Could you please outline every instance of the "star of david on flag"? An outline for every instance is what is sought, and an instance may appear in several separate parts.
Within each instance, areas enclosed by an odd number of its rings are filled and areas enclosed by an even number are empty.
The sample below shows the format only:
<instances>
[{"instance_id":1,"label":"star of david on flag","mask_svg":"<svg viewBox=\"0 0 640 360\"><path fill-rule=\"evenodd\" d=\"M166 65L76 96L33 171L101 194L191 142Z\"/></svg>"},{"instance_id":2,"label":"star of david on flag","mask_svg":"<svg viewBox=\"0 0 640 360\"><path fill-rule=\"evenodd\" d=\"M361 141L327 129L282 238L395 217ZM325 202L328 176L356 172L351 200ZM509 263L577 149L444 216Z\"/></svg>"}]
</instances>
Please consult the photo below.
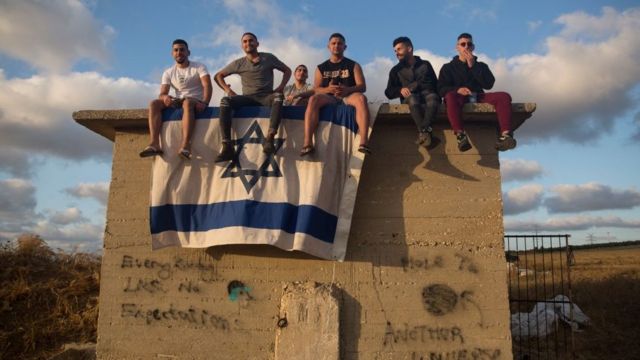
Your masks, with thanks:
<instances>
[{"instance_id":1,"label":"star of david on flag","mask_svg":"<svg viewBox=\"0 0 640 360\"><path fill-rule=\"evenodd\" d=\"M359 177L364 155L356 151L359 142L354 108L342 105L323 107L315 139L316 153L304 159L298 156L303 144L304 107L283 107L283 118L275 140L275 154L264 154L262 145L269 122L270 107L244 107L234 112L232 134L233 160L221 163L213 162L221 147L221 131L219 125L219 108L209 108L197 115L192 138L192 160L184 160L177 155L181 141L181 109L169 109L164 112L161 139L164 155L154 157L152 168L150 226L153 249L175 246L198 248L231 244L266 244L290 251L302 251L324 259L344 260ZM371 107L373 120L377 109Z\"/></svg>"}]
</instances>

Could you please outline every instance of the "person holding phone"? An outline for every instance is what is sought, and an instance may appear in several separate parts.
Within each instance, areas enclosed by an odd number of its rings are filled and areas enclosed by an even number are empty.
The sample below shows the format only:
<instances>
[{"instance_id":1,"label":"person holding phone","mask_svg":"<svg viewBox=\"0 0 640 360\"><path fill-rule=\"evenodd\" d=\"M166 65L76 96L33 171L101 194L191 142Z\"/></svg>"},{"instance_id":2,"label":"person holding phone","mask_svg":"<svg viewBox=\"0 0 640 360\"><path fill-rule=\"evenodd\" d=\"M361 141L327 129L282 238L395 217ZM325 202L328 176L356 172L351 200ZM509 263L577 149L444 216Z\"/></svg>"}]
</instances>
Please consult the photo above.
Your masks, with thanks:
<instances>
[{"instance_id":1,"label":"person holding phone","mask_svg":"<svg viewBox=\"0 0 640 360\"><path fill-rule=\"evenodd\" d=\"M472 148L461 119L461 110L463 105L469 102L490 103L495 107L500 129L500 134L494 147L499 151L506 151L516 147L516 141L513 137L513 133L511 129L511 95L505 92L495 92L485 93L484 89L490 90L495 83L495 79L487 64L477 61L477 56L474 55L475 46L471 34L463 33L458 36L456 46L457 55L448 63L441 68L438 79L438 89L440 96L444 98L447 110L447 116L456 136L459 150L463 152Z\"/></svg>"}]
</instances>

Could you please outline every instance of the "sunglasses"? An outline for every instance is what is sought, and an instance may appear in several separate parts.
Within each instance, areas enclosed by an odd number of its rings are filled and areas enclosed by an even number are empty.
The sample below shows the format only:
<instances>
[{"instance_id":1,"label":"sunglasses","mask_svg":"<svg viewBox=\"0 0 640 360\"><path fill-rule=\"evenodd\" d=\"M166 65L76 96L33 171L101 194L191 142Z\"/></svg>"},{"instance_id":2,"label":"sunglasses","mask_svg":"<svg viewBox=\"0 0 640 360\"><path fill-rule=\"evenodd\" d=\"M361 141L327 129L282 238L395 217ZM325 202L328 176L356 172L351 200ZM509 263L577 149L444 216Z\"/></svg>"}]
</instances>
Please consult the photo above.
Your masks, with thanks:
<instances>
[{"instance_id":1,"label":"sunglasses","mask_svg":"<svg viewBox=\"0 0 640 360\"><path fill-rule=\"evenodd\" d=\"M458 44L462 47L467 47L471 48L475 46L474 45L473 42L463 42Z\"/></svg>"}]
</instances>

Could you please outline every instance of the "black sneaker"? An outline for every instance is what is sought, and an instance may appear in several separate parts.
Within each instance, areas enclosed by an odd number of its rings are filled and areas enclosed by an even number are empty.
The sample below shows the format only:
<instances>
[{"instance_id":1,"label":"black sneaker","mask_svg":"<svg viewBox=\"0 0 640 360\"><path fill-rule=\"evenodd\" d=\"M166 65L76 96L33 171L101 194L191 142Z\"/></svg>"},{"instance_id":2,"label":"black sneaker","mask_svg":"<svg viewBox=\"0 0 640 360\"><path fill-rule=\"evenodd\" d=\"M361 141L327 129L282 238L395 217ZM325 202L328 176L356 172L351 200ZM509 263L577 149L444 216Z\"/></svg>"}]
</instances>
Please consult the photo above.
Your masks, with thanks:
<instances>
[{"instance_id":1,"label":"black sneaker","mask_svg":"<svg viewBox=\"0 0 640 360\"><path fill-rule=\"evenodd\" d=\"M275 150L274 138L267 136L264 141L262 145L263 145L263 152L267 154L272 154L276 151Z\"/></svg>"},{"instance_id":2,"label":"black sneaker","mask_svg":"<svg viewBox=\"0 0 640 360\"><path fill-rule=\"evenodd\" d=\"M459 151L464 152L470 150L472 147L466 134L467 133L462 132L458 134L457 134L456 138L457 138L458 147Z\"/></svg>"},{"instance_id":3,"label":"black sneaker","mask_svg":"<svg viewBox=\"0 0 640 360\"><path fill-rule=\"evenodd\" d=\"M509 134L507 133L503 133L498 139L495 145L495 148L499 151L505 151L510 150L516 147L517 143L515 139Z\"/></svg>"},{"instance_id":4,"label":"black sneaker","mask_svg":"<svg viewBox=\"0 0 640 360\"><path fill-rule=\"evenodd\" d=\"M432 143L432 132L429 130L425 131L420 131L418 134L418 139L416 140L416 144L425 147L429 147Z\"/></svg>"},{"instance_id":5,"label":"black sneaker","mask_svg":"<svg viewBox=\"0 0 640 360\"><path fill-rule=\"evenodd\" d=\"M222 162L232 160L234 155L234 150L230 142L225 141L224 140L222 149L218 155L215 160L215 162Z\"/></svg>"}]
</instances>

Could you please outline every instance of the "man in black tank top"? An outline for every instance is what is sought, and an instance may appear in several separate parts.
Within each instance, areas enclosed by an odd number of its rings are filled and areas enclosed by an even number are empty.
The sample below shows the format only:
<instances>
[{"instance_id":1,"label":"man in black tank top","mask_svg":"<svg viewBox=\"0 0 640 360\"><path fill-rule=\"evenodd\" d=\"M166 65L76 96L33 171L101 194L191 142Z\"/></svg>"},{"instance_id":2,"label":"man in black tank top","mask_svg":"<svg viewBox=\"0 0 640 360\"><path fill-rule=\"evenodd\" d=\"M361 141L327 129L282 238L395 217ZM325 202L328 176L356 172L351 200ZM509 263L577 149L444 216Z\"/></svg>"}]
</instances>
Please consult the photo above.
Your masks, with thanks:
<instances>
[{"instance_id":1,"label":"man in black tank top","mask_svg":"<svg viewBox=\"0 0 640 360\"><path fill-rule=\"evenodd\" d=\"M327 105L341 103L355 107L356 115L356 121L358 125L358 133L360 140L358 151L369 154L371 152L368 146L369 114L367 99L363 94L366 90L366 85L361 66L356 62L343 56L346 46L344 35L337 33L330 35L328 47L331 55L329 59L318 66L315 72L314 83L314 95L310 97L305 114L304 145L299 155L303 156L308 155L315 151L313 136L317 128L320 109Z\"/></svg>"}]
</instances>

